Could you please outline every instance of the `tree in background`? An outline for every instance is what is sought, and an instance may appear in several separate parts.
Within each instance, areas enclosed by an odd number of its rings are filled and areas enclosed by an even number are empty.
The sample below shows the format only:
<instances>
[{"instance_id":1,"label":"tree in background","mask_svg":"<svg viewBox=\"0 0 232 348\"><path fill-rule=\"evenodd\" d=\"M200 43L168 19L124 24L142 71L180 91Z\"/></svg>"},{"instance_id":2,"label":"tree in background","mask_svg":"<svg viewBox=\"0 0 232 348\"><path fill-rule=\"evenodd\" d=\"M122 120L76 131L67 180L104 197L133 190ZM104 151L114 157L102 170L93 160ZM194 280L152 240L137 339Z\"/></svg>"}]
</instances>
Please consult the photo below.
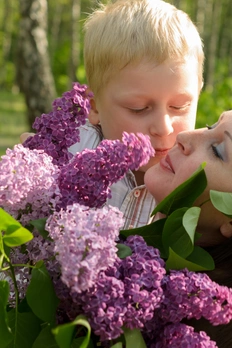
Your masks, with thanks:
<instances>
[{"instance_id":1,"label":"tree in background","mask_svg":"<svg viewBox=\"0 0 232 348\"><path fill-rule=\"evenodd\" d=\"M17 81L19 86L25 97L27 108L28 121L31 126L35 118L43 113L48 113L51 109L51 104L56 96L56 92L54 80L51 70L48 50L47 29L47 0L20 0L20 25L18 37L18 45L16 65L17 65Z\"/></svg>"},{"instance_id":2,"label":"tree in background","mask_svg":"<svg viewBox=\"0 0 232 348\"><path fill-rule=\"evenodd\" d=\"M105 2L110 0L1 0L0 5L0 88L9 91L17 91L18 84L22 92L32 96L31 101L26 103L31 108L37 102L36 110L29 120L30 126L36 116L47 111L56 89L58 97L65 91L69 90L73 81L78 81L82 83L86 83L83 59L83 24L86 17L96 6L98 2ZM232 0L166 0L186 12L196 24L203 39L205 55L204 85L199 102L197 122L197 127L201 127L208 123L213 123L224 109L232 109L232 35ZM15 81L16 66L18 66L18 82ZM20 45L21 52L17 52L16 48ZM33 108L27 112L32 115Z\"/></svg>"}]
</instances>

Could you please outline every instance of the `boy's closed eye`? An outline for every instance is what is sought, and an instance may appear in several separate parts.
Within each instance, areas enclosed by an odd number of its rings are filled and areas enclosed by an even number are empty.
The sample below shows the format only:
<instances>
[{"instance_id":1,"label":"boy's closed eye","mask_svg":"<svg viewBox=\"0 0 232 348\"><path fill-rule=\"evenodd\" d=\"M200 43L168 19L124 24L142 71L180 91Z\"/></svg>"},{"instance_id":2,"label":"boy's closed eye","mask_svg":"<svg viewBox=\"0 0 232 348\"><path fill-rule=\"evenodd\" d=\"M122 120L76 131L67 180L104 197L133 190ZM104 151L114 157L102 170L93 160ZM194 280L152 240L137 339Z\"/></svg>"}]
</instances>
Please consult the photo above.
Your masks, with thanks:
<instances>
[{"instance_id":1,"label":"boy's closed eye","mask_svg":"<svg viewBox=\"0 0 232 348\"><path fill-rule=\"evenodd\" d=\"M170 108L177 110L182 110L188 108L190 105L190 103L182 105L170 105Z\"/></svg>"},{"instance_id":2,"label":"boy's closed eye","mask_svg":"<svg viewBox=\"0 0 232 348\"><path fill-rule=\"evenodd\" d=\"M147 107L139 108L129 108L130 111L136 114L142 113L148 110L150 108L146 106Z\"/></svg>"}]
</instances>

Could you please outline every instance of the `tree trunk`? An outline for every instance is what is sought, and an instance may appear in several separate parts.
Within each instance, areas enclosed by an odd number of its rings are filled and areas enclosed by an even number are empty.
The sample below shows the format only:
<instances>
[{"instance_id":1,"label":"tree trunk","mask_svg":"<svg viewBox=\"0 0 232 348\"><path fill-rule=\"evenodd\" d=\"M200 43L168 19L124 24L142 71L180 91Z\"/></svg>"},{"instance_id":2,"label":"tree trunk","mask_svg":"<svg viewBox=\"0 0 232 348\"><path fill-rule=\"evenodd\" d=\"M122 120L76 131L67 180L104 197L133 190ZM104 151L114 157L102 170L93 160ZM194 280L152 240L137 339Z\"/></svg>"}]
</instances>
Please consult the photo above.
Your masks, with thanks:
<instances>
[{"instance_id":1,"label":"tree trunk","mask_svg":"<svg viewBox=\"0 0 232 348\"><path fill-rule=\"evenodd\" d=\"M20 0L20 12L21 16L18 43L17 68L17 79L20 89L24 94L28 112L28 122L30 127L31 127L36 117L41 115L43 113L48 113L51 109L51 105L56 95L54 79L51 70L48 51L47 30L47 0Z\"/></svg>"},{"instance_id":2,"label":"tree trunk","mask_svg":"<svg viewBox=\"0 0 232 348\"><path fill-rule=\"evenodd\" d=\"M7 85L7 76L6 63L9 59L10 49L11 51L12 37L12 29L13 25L12 12L12 4L11 0L4 0L3 5L2 3L3 9L3 20L1 25L2 27L2 31L4 34L2 38L2 60L0 68L0 76L1 74L0 83L4 89L5 86L3 85Z\"/></svg>"},{"instance_id":3,"label":"tree trunk","mask_svg":"<svg viewBox=\"0 0 232 348\"><path fill-rule=\"evenodd\" d=\"M80 24L79 26L80 18L80 0L72 0L71 3L72 3L71 10L72 11L71 16L71 47L69 69L69 78L72 85L72 82L76 81L76 71L79 63L80 57Z\"/></svg>"}]
</instances>

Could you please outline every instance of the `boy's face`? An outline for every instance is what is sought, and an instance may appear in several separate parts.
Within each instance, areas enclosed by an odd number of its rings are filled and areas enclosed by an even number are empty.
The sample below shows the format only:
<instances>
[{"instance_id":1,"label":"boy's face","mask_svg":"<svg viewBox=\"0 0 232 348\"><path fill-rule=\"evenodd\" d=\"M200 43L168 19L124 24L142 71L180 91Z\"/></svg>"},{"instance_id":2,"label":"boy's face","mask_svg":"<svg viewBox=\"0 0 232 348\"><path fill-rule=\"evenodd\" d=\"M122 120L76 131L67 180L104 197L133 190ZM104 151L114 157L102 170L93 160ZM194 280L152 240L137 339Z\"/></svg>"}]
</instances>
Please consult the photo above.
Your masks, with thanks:
<instances>
[{"instance_id":1,"label":"boy's face","mask_svg":"<svg viewBox=\"0 0 232 348\"><path fill-rule=\"evenodd\" d=\"M123 131L135 133L140 132L150 136L151 143L156 152L155 157L150 159L149 163L138 170L144 172L151 166L159 162L162 157L166 156L167 152L175 143L177 134L182 131L194 129L199 91L197 64L195 61L190 59L187 63L173 62L165 62L161 65L155 66L151 63L144 61L137 65L129 65L124 68L115 76L106 85L97 99L92 101L92 109L88 118L92 124L96 124L100 122L105 139L121 139Z\"/></svg>"}]
</instances>

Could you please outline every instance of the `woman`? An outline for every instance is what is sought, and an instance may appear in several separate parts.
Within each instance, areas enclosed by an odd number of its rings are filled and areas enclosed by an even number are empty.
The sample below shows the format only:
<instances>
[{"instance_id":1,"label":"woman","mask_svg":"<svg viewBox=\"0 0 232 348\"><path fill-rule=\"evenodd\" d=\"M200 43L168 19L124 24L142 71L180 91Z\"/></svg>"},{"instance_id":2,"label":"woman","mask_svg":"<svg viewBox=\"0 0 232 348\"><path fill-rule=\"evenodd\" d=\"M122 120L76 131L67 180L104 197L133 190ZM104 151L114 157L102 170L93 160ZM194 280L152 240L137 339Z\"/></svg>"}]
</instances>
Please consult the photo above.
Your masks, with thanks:
<instances>
[{"instance_id":1,"label":"woman","mask_svg":"<svg viewBox=\"0 0 232 348\"><path fill-rule=\"evenodd\" d=\"M203 234L198 244L205 246L209 246L219 244L224 241L224 237L232 237L232 229L231 220L215 209L209 200L209 192L211 189L226 192L232 192L232 183L231 179L232 167L232 111L227 111L222 114L217 123L212 126L191 131L182 132L177 135L176 145L170 150L165 158L161 159L160 163L148 169L145 175L145 183L148 189L153 195L158 203L179 185L187 179L199 166L202 162L206 162L205 172L207 177L208 186L202 195L196 200L195 205L200 206L203 202L202 209L198 227L198 232Z\"/></svg>"},{"instance_id":2,"label":"woman","mask_svg":"<svg viewBox=\"0 0 232 348\"><path fill-rule=\"evenodd\" d=\"M212 279L222 285L232 287L232 239L227 239L232 237L232 222L230 218L225 216L214 208L212 204L209 200L209 193L210 189L227 192L232 192L232 182L231 178L232 170L232 111L227 111L222 114L217 123L209 127L187 132L182 132L178 134L176 144L169 152L167 156L156 165L147 170L145 177L145 183L148 189L154 196L158 203L173 190L190 176L199 166L202 162L206 162L205 172L207 177L207 187L203 194L198 198L195 204L199 206L203 203L197 231L201 233L199 244L207 249L213 257L215 261L215 269L207 273ZM207 322L202 320L191 320L188 324L194 326L197 331L204 330L210 335L211 339L215 340L220 348L228 348L232 346L232 323L214 327Z\"/></svg>"}]
</instances>

